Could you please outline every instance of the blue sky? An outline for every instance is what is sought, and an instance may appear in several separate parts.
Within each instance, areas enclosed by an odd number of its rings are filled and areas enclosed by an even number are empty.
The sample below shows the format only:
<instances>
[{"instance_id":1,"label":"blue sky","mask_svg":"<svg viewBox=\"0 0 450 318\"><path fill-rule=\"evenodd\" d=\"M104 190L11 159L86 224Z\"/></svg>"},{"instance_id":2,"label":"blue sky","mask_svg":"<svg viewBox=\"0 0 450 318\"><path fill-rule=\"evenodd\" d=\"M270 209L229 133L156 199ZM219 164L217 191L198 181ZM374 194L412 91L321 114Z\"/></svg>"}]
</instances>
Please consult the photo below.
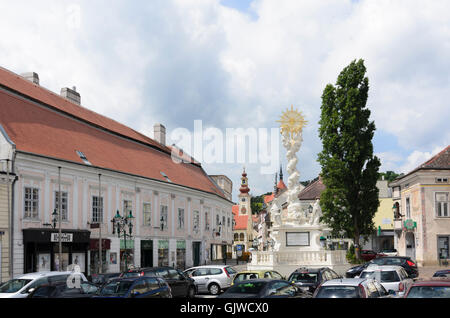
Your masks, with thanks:
<instances>
[{"instance_id":1,"label":"blue sky","mask_svg":"<svg viewBox=\"0 0 450 318\"><path fill-rule=\"evenodd\" d=\"M81 95L83 106L110 117L152 137L154 123L160 122L166 126L168 134L180 126L193 131L194 120L203 120L203 127L232 128L277 128L276 122L282 111L293 105L304 113L309 123L304 132L298 167L302 180L315 178L321 169L316 160L322 145L317 133L322 91L327 84L335 82L340 71L354 59L364 58L370 85L368 105L377 128L373 141L375 153L381 158L383 171L407 172L450 144L450 108L446 97L450 95L450 1L386 0L369 1L339 0L316 1L284 0L155 0L151 1L99 0L94 2L85 0L49 1L34 2L19 0L0 2L0 65L17 73L34 71L39 74L41 85L55 92L66 86L76 86ZM259 164L245 164L253 195L271 191L273 186L273 174L261 174ZM243 164L205 164L204 169L211 174L226 174L233 180L236 195ZM285 151L281 149L281 163L286 166Z\"/></svg>"}]
</instances>

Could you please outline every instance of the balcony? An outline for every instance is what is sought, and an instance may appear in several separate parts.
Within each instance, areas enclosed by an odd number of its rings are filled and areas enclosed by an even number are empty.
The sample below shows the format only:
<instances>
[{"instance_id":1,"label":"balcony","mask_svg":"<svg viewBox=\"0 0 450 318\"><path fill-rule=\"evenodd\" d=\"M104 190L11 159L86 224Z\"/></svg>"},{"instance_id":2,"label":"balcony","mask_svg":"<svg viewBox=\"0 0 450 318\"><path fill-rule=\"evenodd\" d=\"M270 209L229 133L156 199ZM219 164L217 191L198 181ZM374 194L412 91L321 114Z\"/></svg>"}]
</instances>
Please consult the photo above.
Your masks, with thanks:
<instances>
[{"instance_id":1,"label":"balcony","mask_svg":"<svg viewBox=\"0 0 450 318\"><path fill-rule=\"evenodd\" d=\"M397 231L402 231L402 220L400 219L395 219L394 222L394 230Z\"/></svg>"}]
</instances>

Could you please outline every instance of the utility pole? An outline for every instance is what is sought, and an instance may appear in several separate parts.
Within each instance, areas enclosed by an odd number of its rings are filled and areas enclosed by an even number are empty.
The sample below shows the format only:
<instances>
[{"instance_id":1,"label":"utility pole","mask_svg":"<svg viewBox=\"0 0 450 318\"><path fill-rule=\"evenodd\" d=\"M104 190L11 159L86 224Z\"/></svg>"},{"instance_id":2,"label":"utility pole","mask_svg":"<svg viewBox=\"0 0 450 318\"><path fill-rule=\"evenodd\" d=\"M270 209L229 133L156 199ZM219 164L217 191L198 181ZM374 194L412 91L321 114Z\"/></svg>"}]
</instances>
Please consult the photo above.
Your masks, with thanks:
<instances>
[{"instance_id":1,"label":"utility pole","mask_svg":"<svg viewBox=\"0 0 450 318\"><path fill-rule=\"evenodd\" d=\"M99 174L99 203L102 202L102 206L101 204L102 210L102 217L100 221L101 221L99 225L99 255L100 263L99 274L102 274L103 263L102 256L102 229L103 211L103 200L101 200L101 174Z\"/></svg>"},{"instance_id":2,"label":"utility pole","mask_svg":"<svg viewBox=\"0 0 450 318\"><path fill-rule=\"evenodd\" d=\"M59 186L58 199L58 207L59 213L58 217L59 221L59 266L58 270L62 272L62 235L61 230L62 212L61 207L62 209L62 203L61 184L61 167L58 167L58 182Z\"/></svg>"}]
</instances>

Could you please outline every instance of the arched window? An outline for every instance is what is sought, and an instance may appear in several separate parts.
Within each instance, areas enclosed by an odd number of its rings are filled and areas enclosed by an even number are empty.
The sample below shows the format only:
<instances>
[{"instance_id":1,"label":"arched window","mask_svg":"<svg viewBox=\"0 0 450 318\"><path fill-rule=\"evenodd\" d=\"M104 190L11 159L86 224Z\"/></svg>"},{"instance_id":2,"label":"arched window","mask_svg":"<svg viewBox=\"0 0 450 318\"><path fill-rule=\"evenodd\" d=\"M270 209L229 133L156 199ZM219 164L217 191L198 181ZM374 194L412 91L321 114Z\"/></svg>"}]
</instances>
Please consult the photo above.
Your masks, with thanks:
<instances>
[{"instance_id":1,"label":"arched window","mask_svg":"<svg viewBox=\"0 0 450 318\"><path fill-rule=\"evenodd\" d=\"M234 236L234 241L238 241L239 240L239 236L238 233L235 233Z\"/></svg>"},{"instance_id":2,"label":"arched window","mask_svg":"<svg viewBox=\"0 0 450 318\"><path fill-rule=\"evenodd\" d=\"M240 241L244 241L244 233L240 233Z\"/></svg>"}]
</instances>

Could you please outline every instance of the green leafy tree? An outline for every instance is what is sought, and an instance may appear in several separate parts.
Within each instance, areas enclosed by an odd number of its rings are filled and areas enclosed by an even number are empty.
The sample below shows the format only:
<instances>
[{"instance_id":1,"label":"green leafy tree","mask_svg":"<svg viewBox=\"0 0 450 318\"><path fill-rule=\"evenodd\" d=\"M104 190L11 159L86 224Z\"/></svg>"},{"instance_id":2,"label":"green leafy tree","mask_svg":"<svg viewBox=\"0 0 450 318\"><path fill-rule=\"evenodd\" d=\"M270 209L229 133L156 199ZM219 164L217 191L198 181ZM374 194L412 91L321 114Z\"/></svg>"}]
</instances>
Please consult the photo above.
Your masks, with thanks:
<instances>
[{"instance_id":1,"label":"green leafy tree","mask_svg":"<svg viewBox=\"0 0 450 318\"><path fill-rule=\"evenodd\" d=\"M260 214L258 213L262 210L264 201L264 197L265 195L269 195L272 193L270 192L257 196L251 197L251 204L252 214Z\"/></svg>"},{"instance_id":2,"label":"green leafy tree","mask_svg":"<svg viewBox=\"0 0 450 318\"><path fill-rule=\"evenodd\" d=\"M393 181L402 174L398 174L392 171L387 171L385 172L381 172L379 178L380 179L382 179L383 176L385 181L386 179L388 182L392 182Z\"/></svg>"},{"instance_id":3,"label":"green leafy tree","mask_svg":"<svg viewBox=\"0 0 450 318\"><path fill-rule=\"evenodd\" d=\"M365 75L366 71L363 60L353 60L339 75L335 86L328 84L323 92L319 133L323 146L323 150L318 156L318 160L322 167L322 179L326 189L321 193L320 203L323 213L322 220L332 228L333 235L339 235L344 234L348 237L353 239L356 250L356 257L360 258L359 248L360 236L372 234L374 230L373 218L379 205L377 182L379 176L378 171L381 162L373 153L372 139L376 128L373 121L369 121L370 111L366 106L369 87L368 79Z\"/></svg>"}]
</instances>

